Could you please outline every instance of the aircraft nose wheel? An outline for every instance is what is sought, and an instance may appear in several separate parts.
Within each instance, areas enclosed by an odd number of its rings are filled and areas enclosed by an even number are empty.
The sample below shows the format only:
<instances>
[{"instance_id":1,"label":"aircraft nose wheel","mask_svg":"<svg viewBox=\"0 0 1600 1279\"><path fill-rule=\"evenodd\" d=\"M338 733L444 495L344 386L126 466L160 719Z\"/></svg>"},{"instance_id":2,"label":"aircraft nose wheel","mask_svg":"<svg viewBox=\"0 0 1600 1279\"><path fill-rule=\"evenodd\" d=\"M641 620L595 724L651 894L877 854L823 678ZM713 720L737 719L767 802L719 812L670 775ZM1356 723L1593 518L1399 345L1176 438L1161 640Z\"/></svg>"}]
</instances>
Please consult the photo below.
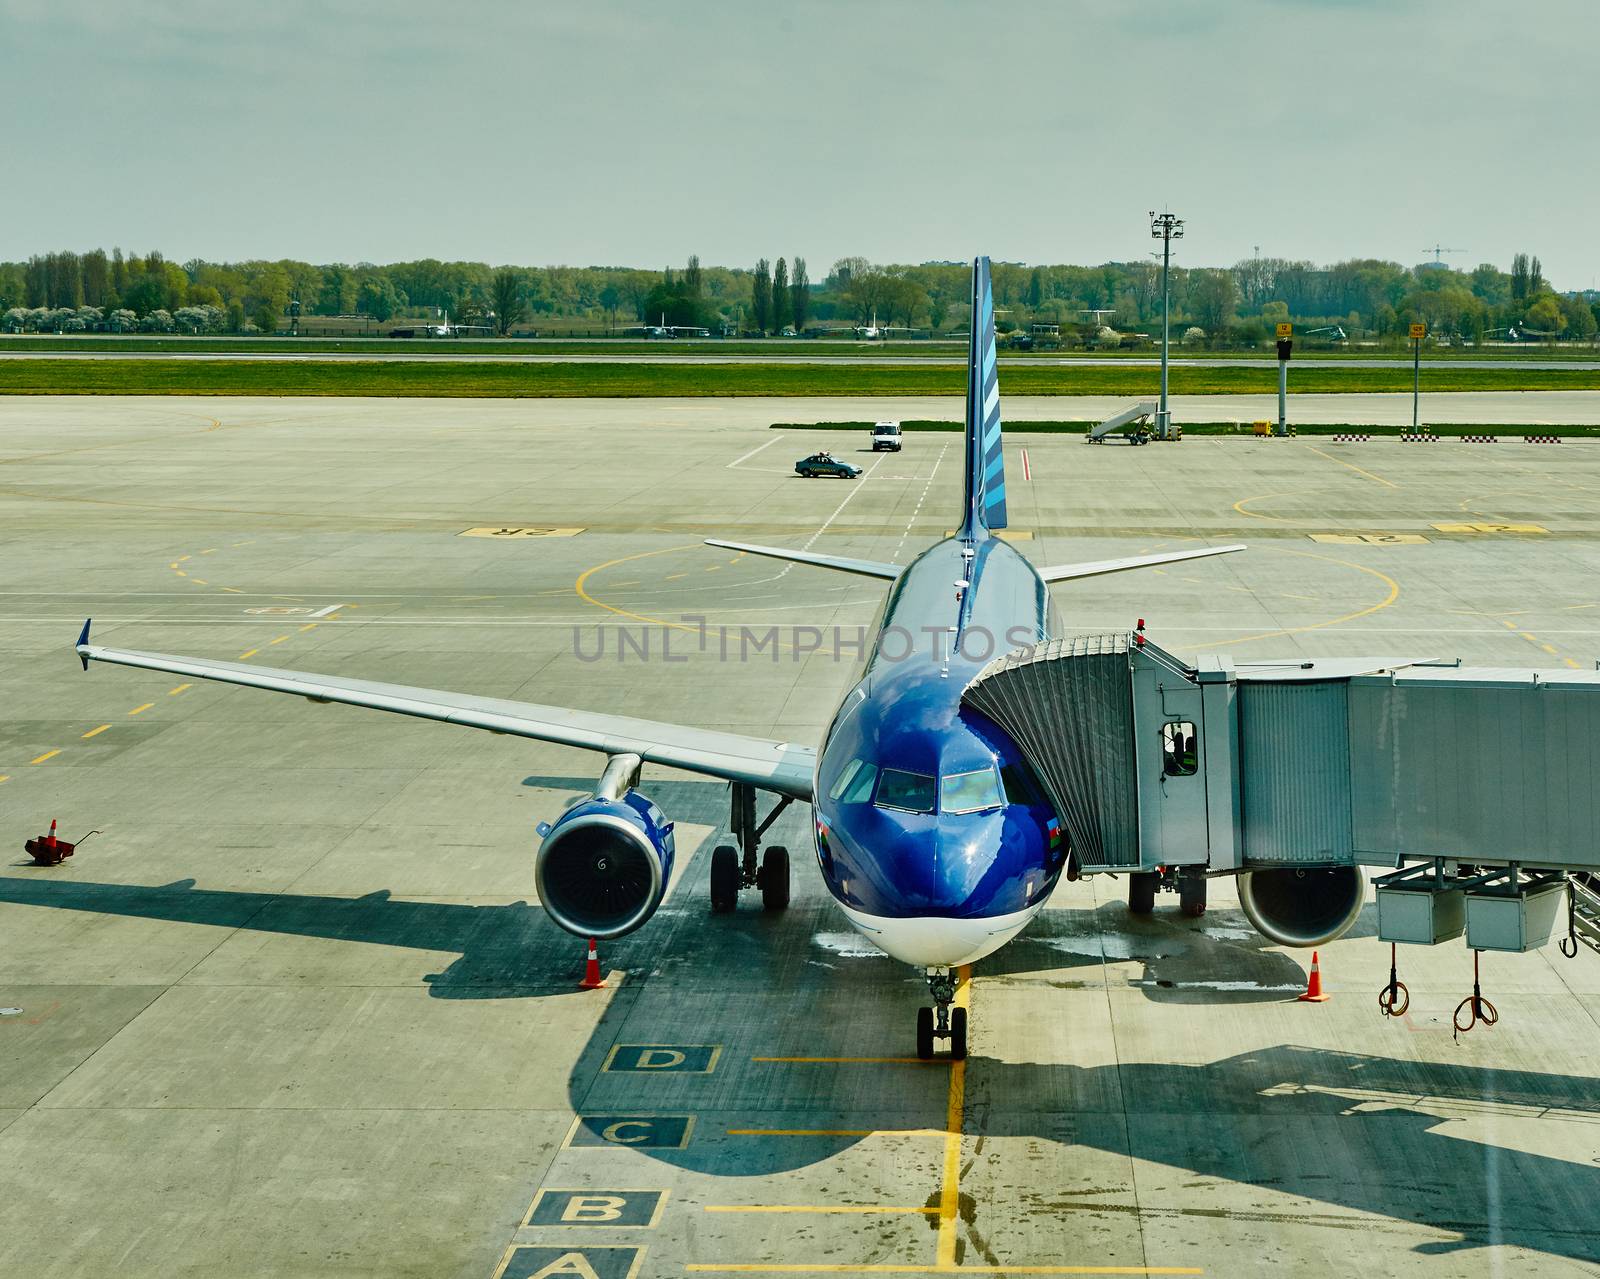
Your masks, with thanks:
<instances>
[{"instance_id":1,"label":"aircraft nose wheel","mask_svg":"<svg viewBox=\"0 0 1600 1279\"><path fill-rule=\"evenodd\" d=\"M935 1039L947 1039L949 1043L949 1056L952 1061L964 1060L967 1055L967 1009L952 1006L956 988L956 975L950 969L929 969L927 976L930 993L935 1002L933 1007L920 1007L917 1016L917 1054L920 1060L930 1060L935 1056Z\"/></svg>"}]
</instances>

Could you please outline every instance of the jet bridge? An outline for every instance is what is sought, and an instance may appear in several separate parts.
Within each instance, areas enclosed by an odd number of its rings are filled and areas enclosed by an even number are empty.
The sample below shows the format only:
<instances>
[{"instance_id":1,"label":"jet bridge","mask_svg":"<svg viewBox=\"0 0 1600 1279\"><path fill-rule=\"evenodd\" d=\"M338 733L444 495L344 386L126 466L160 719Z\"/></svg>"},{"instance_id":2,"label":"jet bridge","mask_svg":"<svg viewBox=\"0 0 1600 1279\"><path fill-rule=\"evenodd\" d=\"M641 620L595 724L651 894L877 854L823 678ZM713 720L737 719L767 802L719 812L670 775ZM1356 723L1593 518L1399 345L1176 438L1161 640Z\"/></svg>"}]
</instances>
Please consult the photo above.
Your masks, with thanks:
<instances>
[{"instance_id":1,"label":"jet bridge","mask_svg":"<svg viewBox=\"0 0 1600 1279\"><path fill-rule=\"evenodd\" d=\"M1600 872L1600 797L1592 763L1600 736L1600 672L1468 667L1426 656L1238 662L1217 654L1187 664L1136 633L1058 639L989 662L963 693L964 704L992 719L1019 743L1049 795L1085 874L1190 867L1209 873L1371 866L1410 875L1379 880L1380 934L1384 940L1431 942L1466 933L1475 949L1531 949L1547 940L1569 875ZM1596 912L1574 893L1568 913L1592 926Z\"/></svg>"}]
</instances>

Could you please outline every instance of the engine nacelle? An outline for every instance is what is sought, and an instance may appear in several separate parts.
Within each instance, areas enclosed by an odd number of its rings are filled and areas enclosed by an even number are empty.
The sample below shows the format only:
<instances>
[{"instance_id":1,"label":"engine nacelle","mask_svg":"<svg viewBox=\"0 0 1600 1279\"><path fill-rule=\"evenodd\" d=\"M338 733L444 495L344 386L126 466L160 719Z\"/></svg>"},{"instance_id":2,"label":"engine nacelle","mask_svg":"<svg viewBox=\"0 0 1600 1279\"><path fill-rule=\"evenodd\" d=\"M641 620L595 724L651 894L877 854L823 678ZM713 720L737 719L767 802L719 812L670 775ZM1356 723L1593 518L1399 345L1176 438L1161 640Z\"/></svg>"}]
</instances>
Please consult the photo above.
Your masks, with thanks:
<instances>
[{"instance_id":1,"label":"engine nacelle","mask_svg":"<svg viewBox=\"0 0 1600 1279\"><path fill-rule=\"evenodd\" d=\"M1253 926L1272 942L1293 947L1315 947L1338 938L1355 922L1363 905L1365 890L1363 873L1355 866L1278 867L1242 872L1237 879L1239 902Z\"/></svg>"},{"instance_id":2,"label":"engine nacelle","mask_svg":"<svg viewBox=\"0 0 1600 1279\"><path fill-rule=\"evenodd\" d=\"M623 936L645 923L659 906L669 882L674 858L673 826L653 801L619 782L637 780L637 757L616 757L603 776L596 795L575 805L553 824L539 828L544 837L535 859L536 886L541 904L557 925L578 936L603 940Z\"/></svg>"}]
</instances>

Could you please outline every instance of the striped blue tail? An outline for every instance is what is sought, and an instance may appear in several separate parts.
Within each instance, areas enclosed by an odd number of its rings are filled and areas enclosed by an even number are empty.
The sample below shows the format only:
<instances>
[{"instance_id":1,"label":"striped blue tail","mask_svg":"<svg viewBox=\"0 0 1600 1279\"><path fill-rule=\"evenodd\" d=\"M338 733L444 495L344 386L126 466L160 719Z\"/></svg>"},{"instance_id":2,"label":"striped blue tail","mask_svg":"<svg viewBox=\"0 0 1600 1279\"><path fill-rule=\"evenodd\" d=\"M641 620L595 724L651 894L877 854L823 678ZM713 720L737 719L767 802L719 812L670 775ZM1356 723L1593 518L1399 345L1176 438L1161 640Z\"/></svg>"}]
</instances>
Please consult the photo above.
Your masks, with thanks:
<instances>
[{"instance_id":1,"label":"striped blue tail","mask_svg":"<svg viewBox=\"0 0 1600 1279\"><path fill-rule=\"evenodd\" d=\"M971 330L965 429L966 457L966 484L963 534L970 534L980 529L1003 530L1007 525L1002 435L997 374L994 311L989 258L974 259Z\"/></svg>"}]
</instances>

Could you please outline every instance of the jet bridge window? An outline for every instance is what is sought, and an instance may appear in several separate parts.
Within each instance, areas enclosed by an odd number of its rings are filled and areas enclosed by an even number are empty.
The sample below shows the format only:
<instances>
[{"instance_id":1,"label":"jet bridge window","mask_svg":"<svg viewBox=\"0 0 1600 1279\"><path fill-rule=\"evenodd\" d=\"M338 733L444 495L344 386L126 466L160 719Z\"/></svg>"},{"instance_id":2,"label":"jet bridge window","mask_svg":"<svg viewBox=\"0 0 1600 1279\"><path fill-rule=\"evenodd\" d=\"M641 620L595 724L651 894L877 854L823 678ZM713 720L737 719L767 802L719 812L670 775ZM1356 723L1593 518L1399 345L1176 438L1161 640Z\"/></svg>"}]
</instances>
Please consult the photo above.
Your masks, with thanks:
<instances>
[{"instance_id":1,"label":"jet bridge window","mask_svg":"<svg viewBox=\"0 0 1600 1279\"><path fill-rule=\"evenodd\" d=\"M1001 807L1001 794L998 776L992 767L973 771L946 775L941 779L940 810L946 813L970 813Z\"/></svg>"},{"instance_id":2,"label":"jet bridge window","mask_svg":"<svg viewBox=\"0 0 1600 1279\"><path fill-rule=\"evenodd\" d=\"M1165 723L1162 730L1163 742L1163 775L1168 776L1189 776L1197 773L1198 763L1196 726L1191 722L1180 721Z\"/></svg>"},{"instance_id":3,"label":"jet bridge window","mask_svg":"<svg viewBox=\"0 0 1600 1279\"><path fill-rule=\"evenodd\" d=\"M876 768L866 761L858 758L849 762L829 791L830 799L842 803L864 803L869 801L877 774Z\"/></svg>"},{"instance_id":4,"label":"jet bridge window","mask_svg":"<svg viewBox=\"0 0 1600 1279\"><path fill-rule=\"evenodd\" d=\"M934 811L936 779L932 776L885 768L882 773L877 794L878 806L916 813L930 813Z\"/></svg>"}]
</instances>

